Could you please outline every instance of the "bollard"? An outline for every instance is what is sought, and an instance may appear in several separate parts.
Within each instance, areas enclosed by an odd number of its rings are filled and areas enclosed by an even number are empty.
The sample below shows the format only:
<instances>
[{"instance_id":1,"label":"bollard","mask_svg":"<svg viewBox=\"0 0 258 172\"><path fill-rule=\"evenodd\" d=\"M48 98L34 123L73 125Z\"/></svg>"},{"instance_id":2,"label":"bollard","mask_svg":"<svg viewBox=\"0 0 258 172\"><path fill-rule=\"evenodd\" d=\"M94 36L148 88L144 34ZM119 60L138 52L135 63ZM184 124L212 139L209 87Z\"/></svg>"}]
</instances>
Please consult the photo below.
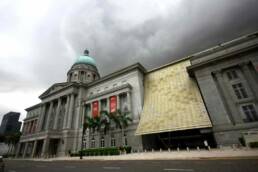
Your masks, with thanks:
<instances>
[{"instance_id":1,"label":"bollard","mask_svg":"<svg viewBox=\"0 0 258 172\"><path fill-rule=\"evenodd\" d=\"M180 148L178 146L177 149L178 153L180 150Z\"/></svg>"},{"instance_id":2,"label":"bollard","mask_svg":"<svg viewBox=\"0 0 258 172\"><path fill-rule=\"evenodd\" d=\"M170 148L168 148L168 152L171 152Z\"/></svg>"},{"instance_id":3,"label":"bollard","mask_svg":"<svg viewBox=\"0 0 258 172\"><path fill-rule=\"evenodd\" d=\"M200 151L200 149L198 145L197 147L197 151Z\"/></svg>"},{"instance_id":4,"label":"bollard","mask_svg":"<svg viewBox=\"0 0 258 172\"><path fill-rule=\"evenodd\" d=\"M145 148L144 152L146 153L147 151Z\"/></svg>"},{"instance_id":5,"label":"bollard","mask_svg":"<svg viewBox=\"0 0 258 172\"><path fill-rule=\"evenodd\" d=\"M154 149L152 149L152 152L154 152Z\"/></svg>"},{"instance_id":6,"label":"bollard","mask_svg":"<svg viewBox=\"0 0 258 172\"><path fill-rule=\"evenodd\" d=\"M188 153L190 151L188 146L187 149Z\"/></svg>"},{"instance_id":7,"label":"bollard","mask_svg":"<svg viewBox=\"0 0 258 172\"><path fill-rule=\"evenodd\" d=\"M162 149L160 147L160 152L162 152Z\"/></svg>"},{"instance_id":8,"label":"bollard","mask_svg":"<svg viewBox=\"0 0 258 172\"><path fill-rule=\"evenodd\" d=\"M209 145L208 148L209 152L211 149Z\"/></svg>"}]
</instances>

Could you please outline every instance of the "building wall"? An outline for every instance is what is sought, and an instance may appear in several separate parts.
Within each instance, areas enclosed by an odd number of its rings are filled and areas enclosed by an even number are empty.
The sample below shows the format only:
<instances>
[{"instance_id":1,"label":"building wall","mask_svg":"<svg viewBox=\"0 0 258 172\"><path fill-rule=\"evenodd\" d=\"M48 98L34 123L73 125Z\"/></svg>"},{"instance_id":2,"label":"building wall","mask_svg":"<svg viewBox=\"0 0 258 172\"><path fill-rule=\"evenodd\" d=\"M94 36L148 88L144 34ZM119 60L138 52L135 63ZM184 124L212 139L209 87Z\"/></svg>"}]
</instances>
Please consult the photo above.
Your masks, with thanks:
<instances>
[{"instance_id":1,"label":"building wall","mask_svg":"<svg viewBox=\"0 0 258 172\"><path fill-rule=\"evenodd\" d=\"M120 95L121 93L125 93L130 92L130 102L126 102L129 104L129 110L131 113L131 117L133 120L133 124L132 124L122 132L120 129L116 129L114 128L106 135L98 133L94 134L88 131L86 138L87 143L86 144L87 148L91 147L91 144L93 137L95 141L95 147L100 147L100 141L102 137L104 137L105 143L105 147L109 147L113 145L111 145L111 138L114 137L116 141L116 146L124 145L124 140L126 139L129 146L131 146L135 150L142 150L142 144L140 136L135 136L135 131L137 127L140 117L140 113L142 109L143 103L143 74L137 68L127 73L113 78L95 85L87 89L87 92L84 98L85 100L85 104L90 104L93 102L103 100L115 95ZM82 143L78 142L78 147ZM130 88L130 91L127 86L127 84ZM119 110L122 107L118 107ZM121 136L125 134L127 136ZM101 106L101 103L98 104ZM109 107L109 104L106 106Z\"/></svg>"},{"instance_id":2,"label":"building wall","mask_svg":"<svg viewBox=\"0 0 258 172\"><path fill-rule=\"evenodd\" d=\"M212 120L214 133L218 145L225 145L240 144L243 137L243 133L249 130L258 129L258 89L257 65L258 67L258 50L256 49L230 57L225 57L224 59L216 60L216 62L208 64L195 70L195 75L207 107L211 120ZM213 59L220 55L224 55L235 47L230 47L218 52L213 53L207 57L206 56L192 60L192 64L196 64ZM243 108L245 105L251 105L256 114L249 119L248 120ZM242 48L237 45L238 48Z\"/></svg>"},{"instance_id":3,"label":"building wall","mask_svg":"<svg viewBox=\"0 0 258 172\"><path fill-rule=\"evenodd\" d=\"M21 123L22 122L19 122L20 113L14 112L10 112L6 114L3 117L0 128L0 134L4 135L7 134L16 133L20 131Z\"/></svg>"},{"instance_id":4,"label":"building wall","mask_svg":"<svg viewBox=\"0 0 258 172\"><path fill-rule=\"evenodd\" d=\"M144 84L145 84L145 89L144 106L141 118L136 134L141 135L156 133L169 132L181 130L193 129L200 128L211 128L212 126L196 83L188 74L185 68L190 65L189 59L185 59L178 62L147 73Z\"/></svg>"}]
</instances>

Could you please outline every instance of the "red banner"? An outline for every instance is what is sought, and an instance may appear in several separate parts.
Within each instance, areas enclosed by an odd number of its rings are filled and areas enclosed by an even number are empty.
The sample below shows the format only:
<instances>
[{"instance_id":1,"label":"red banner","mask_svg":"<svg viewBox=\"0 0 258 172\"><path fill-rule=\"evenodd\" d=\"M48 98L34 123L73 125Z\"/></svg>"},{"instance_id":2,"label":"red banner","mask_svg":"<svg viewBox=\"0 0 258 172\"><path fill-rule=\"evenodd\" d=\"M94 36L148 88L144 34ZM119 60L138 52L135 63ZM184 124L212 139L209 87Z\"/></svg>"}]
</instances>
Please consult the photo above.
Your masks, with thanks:
<instances>
[{"instance_id":1,"label":"red banner","mask_svg":"<svg viewBox=\"0 0 258 172\"><path fill-rule=\"evenodd\" d=\"M117 108L117 97L116 96L112 96L111 98L110 96L110 113L116 112Z\"/></svg>"},{"instance_id":2,"label":"red banner","mask_svg":"<svg viewBox=\"0 0 258 172\"><path fill-rule=\"evenodd\" d=\"M99 114L99 103L100 102L96 101L92 103L92 108L93 106L92 110L92 114L93 118L97 117Z\"/></svg>"}]
</instances>

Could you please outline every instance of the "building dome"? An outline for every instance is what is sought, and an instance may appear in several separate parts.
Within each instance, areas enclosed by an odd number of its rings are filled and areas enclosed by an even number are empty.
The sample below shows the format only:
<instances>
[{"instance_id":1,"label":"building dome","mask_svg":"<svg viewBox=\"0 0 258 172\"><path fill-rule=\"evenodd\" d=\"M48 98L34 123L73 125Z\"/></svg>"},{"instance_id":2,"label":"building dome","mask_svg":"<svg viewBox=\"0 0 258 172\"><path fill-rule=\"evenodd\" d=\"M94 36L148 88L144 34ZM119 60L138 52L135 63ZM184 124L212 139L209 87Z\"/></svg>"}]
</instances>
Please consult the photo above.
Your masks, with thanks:
<instances>
[{"instance_id":1,"label":"building dome","mask_svg":"<svg viewBox=\"0 0 258 172\"><path fill-rule=\"evenodd\" d=\"M100 75L99 75L95 60L91 57L89 56L89 52L90 51L86 50L84 51L84 55L79 56L68 72L67 75L67 81L70 82L79 82L86 83L86 84L94 81L100 78Z\"/></svg>"},{"instance_id":2,"label":"building dome","mask_svg":"<svg viewBox=\"0 0 258 172\"><path fill-rule=\"evenodd\" d=\"M87 55L82 55L84 56L79 56L79 57L74 64L87 64L91 65L96 66L96 64L95 60L91 57Z\"/></svg>"}]
</instances>

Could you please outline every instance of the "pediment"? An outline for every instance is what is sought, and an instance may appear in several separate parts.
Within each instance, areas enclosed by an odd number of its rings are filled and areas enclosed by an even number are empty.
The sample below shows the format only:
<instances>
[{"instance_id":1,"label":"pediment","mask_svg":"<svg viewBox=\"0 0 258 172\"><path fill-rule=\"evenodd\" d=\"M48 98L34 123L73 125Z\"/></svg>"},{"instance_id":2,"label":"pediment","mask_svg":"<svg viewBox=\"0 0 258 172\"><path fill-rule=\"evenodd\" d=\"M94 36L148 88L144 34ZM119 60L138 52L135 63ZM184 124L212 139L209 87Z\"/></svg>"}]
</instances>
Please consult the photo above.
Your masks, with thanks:
<instances>
[{"instance_id":1,"label":"pediment","mask_svg":"<svg viewBox=\"0 0 258 172\"><path fill-rule=\"evenodd\" d=\"M63 83L57 83L48 88L48 89L39 96L39 98L45 97L55 92L57 92L62 89L70 85L71 85L71 83L65 82Z\"/></svg>"}]
</instances>

